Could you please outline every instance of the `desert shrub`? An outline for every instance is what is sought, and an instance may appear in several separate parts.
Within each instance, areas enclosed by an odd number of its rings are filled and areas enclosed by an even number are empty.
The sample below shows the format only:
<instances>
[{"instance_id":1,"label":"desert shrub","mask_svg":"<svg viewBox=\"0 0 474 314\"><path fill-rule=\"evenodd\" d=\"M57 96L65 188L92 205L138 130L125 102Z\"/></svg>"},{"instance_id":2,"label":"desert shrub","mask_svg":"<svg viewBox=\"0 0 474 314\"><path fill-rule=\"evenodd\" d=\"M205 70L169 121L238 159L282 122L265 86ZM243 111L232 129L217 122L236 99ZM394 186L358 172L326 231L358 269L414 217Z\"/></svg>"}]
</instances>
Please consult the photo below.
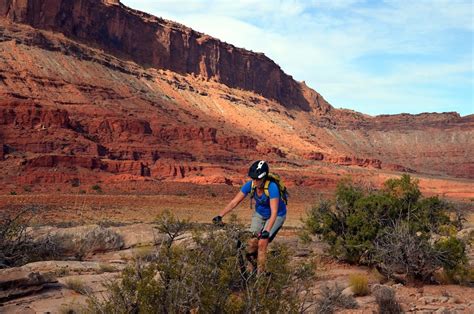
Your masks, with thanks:
<instances>
[{"instance_id":1,"label":"desert shrub","mask_svg":"<svg viewBox=\"0 0 474 314\"><path fill-rule=\"evenodd\" d=\"M449 213L454 210L452 205L436 197L423 198L420 191L416 180L412 180L409 175L404 175L398 179L390 179L385 182L383 188L379 190L368 190L348 180L344 180L338 185L334 201L322 200L308 211L307 216L304 220L305 228L309 233L319 235L330 247L329 252L337 258L348 262L372 265L382 265L381 270L385 270L387 275L404 268L413 278L428 279L434 270L439 266L447 267L464 263L465 252L454 247L454 242L450 245L450 250L432 240L434 235L452 233L460 228L459 219L451 220ZM397 256L396 261L392 261L391 251ZM411 238L412 242L406 240Z\"/></svg>"},{"instance_id":2,"label":"desert shrub","mask_svg":"<svg viewBox=\"0 0 474 314\"><path fill-rule=\"evenodd\" d=\"M169 210L165 210L162 214L155 219L154 224L155 222L155 227L158 231L167 235L168 237L167 242L167 246L170 247L174 240L192 227L188 219L179 219L174 216Z\"/></svg>"},{"instance_id":3,"label":"desert shrub","mask_svg":"<svg viewBox=\"0 0 474 314\"><path fill-rule=\"evenodd\" d=\"M117 267L114 267L116 266L110 264L100 263L99 266L99 271L100 273L113 272L118 272Z\"/></svg>"},{"instance_id":4,"label":"desert shrub","mask_svg":"<svg viewBox=\"0 0 474 314\"><path fill-rule=\"evenodd\" d=\"M103 251L118 249L123 245L123 239L119 234L109 229L101 227L92 228L83 234L75 234L62 232L50 233L44 235L40 237L34 238L28 228L32 223L33 218L38 215L41 209L37 206L28 206L13 214L6 211L0 215L0 268L18 266L35 261L46 260L55 260L68 258L72 256L79 260L84 259L88 254Z\"/></svg>"},{"instance_id":5,"label":"desert shrub","mask_svg":"<svg viewBox=\"0 0 474 314\"><path fill-rule=\"evenodd\" d=\"M102 190L101 186L100 186L96 184L97 185L94 185L90 188L93 190L99 193L103 192L102 191Z\"/></svg>"},{"instance_id":6,"label":"desert shrub","mask_svg":"<svg viewBox=\"0 0 474 314\"><path fill-rule=\"evenodd\" d=\"M349 286L350 286L353 293L357 296L364 296L369 294L370 290L368 284L368 280L367 276L360 274L354 274L350 276L349 277Z\"/></svg>"},{"instance_id":7,"label":"desert shrub","mask_svg":"<svg viewBox=\"0 0 474 314\"><path fill-rule=\"evenodd\" d=\"M435 243L435 247L439 253L441 264L443 267L443 271L449 282L471 285L474 283L474 269L469 265L466 253L466 246L463 241L453 236L442 238Z\"/></svg>"},{"instance_id":8,"label":"desert shrub","mask_svg":"<svg viewBox=\"0 0 474 314\"><path fill-rule=\"evenodd\" d=\"M385 286L377 286L373 292L378 308L378 313L394 314L403 313L403 310L396 298L395 292L392 288Z\"/></svg>"},{"instance_id":9,"label":"desert shrub","mask_svg":"<svg viewBox=\"0 0 474 314\"><path fill-rule=\"evenodd\" d=\"M353 296L342 294L344 288L336 284L333 286L323 285L321 288L321 294L316 302L316 313L321 314L329 314L334 313L338 309L354 309L358 307L357 303Z\"/></svg>"},{"instance_id":10,"label":"desert shrub","mask_svg":"<svg viewBox=\"0 0 474 314\"><path fill-rule=\"evenodd\" d=\"M117 221L111 220L107 218L105 218L98 221L97 220L97 225L104 228L114 227L118 227L127 225L127 223L121 221Z\"/></svg>"},{"instance_id":11,"label":"desert shrub","mask_svg":"<svg viewBox=\"0 0 474 314\"><path fill-rule=\"evenodd\" d=\"M69 275L71 271L70 271L69 267L65 266L61 266L61 267L55 269L54 274L57 277L64 277Z\"/></svg>"},{"instance_id":12,"label":"desert shrub","mask_svg":"<svg viewBox=\"0 0 474 314\"><path fill-rule=\"evenodd\" d=\"M47 236L38 240L33 238L27 230L33 218L39 213L40 208L36 206L28 206L17 211L13 214L10 214L6 211L0 215L0 268L20 266L30 262L58 258L62 253L57 244L51 237Z\"/></svg>"},{"instance_id":13,"label":"desert shrub","mask_svg":"<svg viewBox=\"0 0 474 314\"><path fill-rule=\"evenodd\" d=\"M123 271L120 279L107 285L109 293L103 301L90 297L90 310L95 312L134 313L156 312L165 313L183 313L198 310L204 313L238 313L261 312L289 313L301 311L304 306L300 297L313 273L308 266L290 268L288 248L276 245L268 255L267 274L258 274L247 272L243 263L243 252L237 249L239 245L238 239L244 242L246 237L241 227L237 225L227 225L222 230L212 227L194 226L192 249L174 243L177 237L190 227L188 222L175 218L168 211L157 219L157 228L169 235L170 240L157 247L153 260L149 261L138 259Z\"/></svg>"},{"instance_id":14,"label":"desert shrub","mask_svg":"<svg viewBox=\"0 0 474 314\"><path fill-rule=\"evenodd\" d=\"M87 310L87 309L84 305L74 302L67 304L62 304L60 308L59 309L59 313L62 314L71 314L88 313Z\"/></svg>"},{"instance_id":15,"label":"desert shrub","mask_svg":"<svg viewBox=\"0 0 474 314\"><path fill-rule=\"evenodd\" d=\"M375 241L375 255L374 259L380 272L392 278L403 281L405 280L394 276L397 274L406 274L408 279L415 280L415 279L424 281L428 280L435 270L440 267L440 254L432 247L427 238L420 233L416 234L411 231L407 223L401 223L391 228L384 229Z\"/></svg>"},{"instance_id":16,"label":"desert shrub","mask_svg":"<svg viewBox=\"0 0 474 314\"><path fill-rule=\"evenodd\" d=\"M453 236L449 236L451 237L442 238L435 243L435 249L439 252L443 268L448 271L454 270L460 263L463 264L467 263L467 257L465 251L465 243L459 239Z\"/></svg>"},{"instance_id":17,"label":"desert shrub","mask_svg":"<svg viewBox=\"0 0 474 314\"><path fill-rule=\"evenodd\" d=\"M87 253L92 253L101 252L119 249L123 246L123 239L121 235L114 231L110 229L99 226L87 232L84 237L79 240L79 251L85 251L87 255Z\"/></svg>"},{"instance_id":18,"label":"desert shrub","mask_svg":"<svg viewBox=\"0 0 474 314\"><path fill-rule=\"evenodd\" d=\"M0 225L0 266L1 268L19 265L28 260L28 252L32 247L33 244L26 230L29 220L32 218L30 212L37 211L33 208L25 209L16 215L9 215L5 213L1 216Z\"/></svg>"},{"instance_id":19,"label":"desert shrub","mask_svg":"<svg viewBox=\"0 0 474 314\"><path fill-rule=\"evenodd\" d=\"M70 181L72 187L79 187L81 183L79 178L72 178Z\"/></svg>"},{"instance_id":20,"label":"desert shrub","mask_svg":"<svg viewBox=\"0 0 474 314\"><path fill-rule=\"evenodd\" d=\"M110 229L99 226L89 229L83 234L59 233L52 235L53 242L58 243L63 255L73 256L78 260L84 260L88 255L99 252L103 252L112 250L119 249L123 246L123 239L121 235Z\"/></svg>"},{"instance_id":21,"label":"desert shrub","mask_svg":"<svg viewBox=\"0 0 474 314\"><path fill-rule=\"evenodd\" d=\"M155 247L148 246L144 246L142 247L138 247L133 250L133 259L138 260L142 260L146 262L153 261L156 257L156 252L154 248Z\"/></svg>"},{"instance_id":22,"label":"desert shrub","mask_svg":"<svg viewBox=\"0 0 474 314\"><path fill-rule=\"evenodd\" d=\"M80 294L87 295L91 293L92 289L83 282L80 278L69 278L65 280L65 283L68 288Z\"/></svg>"},{"instance_id":23,"label":"desert shrub","mask_svg":"<svg viewBox=\"0 0 474 314\"><path fill-rule=\"evenodd\" d=\"M78 226L86 224L83 222L85 221L60 221L58 222L53 222L47 224L58 228L69 228Z\"/></svg>"},{"instance_id":24,"label":"desert shrub","mask_svg":"<svg viewBox=\"0 0 474 314\"><path fill-rule=\"evenodd\" d=\"M468 284L470 283L468 261L465 250L465 243L461 240L453 236L443 237L435 241L426 234L419 232L415 233L406 222L396 224L393 228L387 228L375 241L375 255L374 260L377 264L377 268L383 273L389 277L403 282L406 279L397 278L397 274L407 275L407 279L411 281L415 280L428 281L433 279L435 271L442 267L444 273L447 277L449 282Z\"/></svg>"}]
</instances>

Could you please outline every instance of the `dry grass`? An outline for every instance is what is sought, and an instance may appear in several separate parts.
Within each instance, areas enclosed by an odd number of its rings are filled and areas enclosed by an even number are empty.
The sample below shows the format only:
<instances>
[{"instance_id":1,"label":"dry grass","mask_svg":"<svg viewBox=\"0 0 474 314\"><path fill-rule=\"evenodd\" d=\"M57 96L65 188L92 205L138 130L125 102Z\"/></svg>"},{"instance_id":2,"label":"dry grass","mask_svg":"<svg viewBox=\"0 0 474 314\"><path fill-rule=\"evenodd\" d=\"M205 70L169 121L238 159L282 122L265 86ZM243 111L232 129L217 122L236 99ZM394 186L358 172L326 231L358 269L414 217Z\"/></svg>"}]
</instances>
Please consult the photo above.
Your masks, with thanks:
<instances>
[{"instance_id":1,"label":"dry grass","mask_svg":"<svg viewBox=\"0 0 474 314\"><path fill-rule=\"evenodd\" d=\"M442 285L448 285L453 283L453 281L451 277L444 271L443 270L441 271L435 272L433 277L434 277L435 282Z\"/></svg>"},{"instance_id":2,"label":"dry grass","mask_svg":"<svg viewBox=\"0 0 474 314\"><path fill-rule=\"evenodd\" d=\"M370 275L369 277L374 281L382 284L386 282L387 282L388 279L375 268L374 268L370 271Z\"/></svg>"},{"instance_id":3,"label":"dry grass","mask_svg":"<svg viewBox=\"0 0 474 314\"><path fill-rule=\"evenodd\" d=\"M70 303L72 304L66 304L62 305L59 309L59 313L64 314L71 314L88 313L87 308L83 305L75 303Z\"/></svg>"},{"instance_id":4,"label":"dry grass","mask_svg":"<svg viewBox=\"0 0 474 314\"><path fill-rule=\"evenodd\" d=\"M150 246L142 246L144 247L139 247L134 249L133 252L133 258L136 259L149 260L154 256L155 252L155 251L154 247Z\"/></svg>"},{"instance_id":5,"label":"dry grass","mask_svg":"<svg viewBox=\"0 0 474 314\"><path fill-rule=\"evenodd\" d=\"M68 288L80 294L84 295L88 295L92 292L91 288L84 283L81 279L77 278L70 278L66 279L65 283Z\"/></svg>"},{"instance_id":6,"label":"dry grass","mask_svg":"<svg viewBox=\"0 0 474 314\"><path fill-rule=\"evenodd\" d=\"M108 264L102 263L100 264L99 265L99 271L100 273L113 272L117 272L118 270L115 266Z\"/></svg>"},{"instance_id":7,"label":"dry grass","mask_svg":"<svg viewBox=\"0 0 474 314\"><path fill-rule=\"evenodd\" d=\"M56 277L64 277L69 275L70 273L70 269L67 267L62 266L64 267L59 267L59 268L55 270L54 275L55 273Z\"/></svg>"},{"instance_id":8,"label":"dry grass","mask_svg":"<svg viewBox=\"0 0 474 314\"><path fill-rule=\"evenodd\" d=\"M369 294L370 290L368 284L368 279L366 275L360 274L354 274L349 276L349 284L355 296L364 296Z\"/></svg>"}]
</instances>

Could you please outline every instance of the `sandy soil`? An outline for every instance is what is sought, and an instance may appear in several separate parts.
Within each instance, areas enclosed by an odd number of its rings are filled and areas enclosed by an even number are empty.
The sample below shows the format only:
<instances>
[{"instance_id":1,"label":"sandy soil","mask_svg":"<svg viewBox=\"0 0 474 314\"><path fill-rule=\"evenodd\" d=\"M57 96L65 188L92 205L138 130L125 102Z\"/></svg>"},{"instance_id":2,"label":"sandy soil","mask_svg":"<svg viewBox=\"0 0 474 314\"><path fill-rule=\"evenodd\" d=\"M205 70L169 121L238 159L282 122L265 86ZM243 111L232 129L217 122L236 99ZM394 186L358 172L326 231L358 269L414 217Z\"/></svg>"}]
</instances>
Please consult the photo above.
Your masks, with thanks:
<instances>
[{"instance_id":1,"label":"sandy soil","mask_svg":"<svg viewBox=\"0 0 474 314\"><path fill-rule=\"evenodd\" d=\"M59 223L88 223L107 220L111 221L128 223L133 222L149 222L165 210L169 210L179 217L185 217L197 222L209 222L233 197L239 190L239 186L217 185L201 185L185 183L167 182L151 189L133 187L129 192L117 191L105 191L101 193L89 190L86 195L79 193L79 189L73 193L50 193L46 194L28 193L17 195L0 195L0 212L7 211L15 211L26 206L37 206L39 210L35 221L40 224ZM305 212L321 198L332 198L334 191L320 189L316 187L291 187L286 226L296 227L301 225L301 218L305 216ZM250 202L247 197L233 212L244 221L250 218L253 212L250 208ZM453 198L452 200L457 202L461 200L467 216L474 226L474 202L464 198ZM438 182L434 178L431 183L425 180L420 184L427 195L440 195L434 190ZM443 185L446 191L454 192ZM461 190L466 190L467 186L463 185ZM430 185L431 190L425 186ZM452 188L458 188L454 184ZM441 195L447 197L446 193Z\"/></svg>"}]
</instances>

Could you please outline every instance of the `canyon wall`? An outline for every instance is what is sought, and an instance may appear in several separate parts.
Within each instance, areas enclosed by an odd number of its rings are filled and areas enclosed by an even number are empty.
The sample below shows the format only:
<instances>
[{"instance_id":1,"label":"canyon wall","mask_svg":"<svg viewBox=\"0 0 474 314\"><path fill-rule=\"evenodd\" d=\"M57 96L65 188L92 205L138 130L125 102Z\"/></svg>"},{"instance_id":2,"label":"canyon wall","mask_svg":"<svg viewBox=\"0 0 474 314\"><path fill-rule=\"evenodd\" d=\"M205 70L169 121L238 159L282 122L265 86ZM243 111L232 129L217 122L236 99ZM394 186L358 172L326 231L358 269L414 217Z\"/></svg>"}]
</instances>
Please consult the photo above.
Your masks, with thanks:
<instances>
[{"instance_id":1,"label":"canyon wall","mask_svg":"<svg viewBox=\"0 0 474 314\"><path fill-rule=\"evenodd\" d=\"M65 183L75 186L78 181L90 183L135 180L187 180L194 183L238 183L246 175L242 172L252 160L264 158L284 172L288 181L299 184L322 185L329 176L333 186L338 176L349 173L372 176L376 173L407 172L419 175L452 176L474 179L474 116L461 117L456 113L410 115L406 114L373 117L349 110L334 109L315 91L285 75L276 64L265 56L232 46L173 22L163 20L125 7L117 1L6 0L0 4L0 181L14 189L20 184Z\"/></svg>"},{"instance_id":2,"label":"canyon wall","mask_svg":"<svg viewBox=\"0 0 474 314\"><path fill-rule=\"evenodd\" d=\"M27 24L35 28L59 32L71 38L97 46L121 58L130 59L143 66L167 69L181 74L190 73L200 76L206 79L218 81L228 86L256 92L268 98L274 99L288 107L306 111L313 109L326 111L332 108L318 93L309 91L307 86L296 81L290 76L284 73L276 63L261 53L256 53L239 48L188 28L182 25L130 9L116 1L82 0L3 0L0 4L0 17L5 17L13 22Z\"/></svg>"}]
</instances>

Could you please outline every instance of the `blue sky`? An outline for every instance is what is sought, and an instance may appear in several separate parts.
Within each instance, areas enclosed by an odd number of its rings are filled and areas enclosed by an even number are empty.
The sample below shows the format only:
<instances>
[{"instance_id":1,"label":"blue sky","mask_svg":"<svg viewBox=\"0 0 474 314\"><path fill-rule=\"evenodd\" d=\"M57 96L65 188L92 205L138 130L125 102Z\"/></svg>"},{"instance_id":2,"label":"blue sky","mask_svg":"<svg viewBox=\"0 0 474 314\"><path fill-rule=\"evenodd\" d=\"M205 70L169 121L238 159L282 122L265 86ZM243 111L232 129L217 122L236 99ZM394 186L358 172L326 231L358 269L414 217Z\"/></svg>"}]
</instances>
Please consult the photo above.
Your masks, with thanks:
<instances>
[{"instance_id":1,"label":"blue sky","mask_svg":"<svg viewBox=\"0 0 474 314\"><path fill-rule=\"evenodd\" d=\"M400 0L396 1L354 0L148 0L120 0L127 6L167 19L173 20L236 46L263 53L280 65L284 71L321 93L334 107L351 109L371 115L384 114L458 111L461 115L474 114L474 73L474 5L472 0Z\"/></svg>"}]
</instances>

